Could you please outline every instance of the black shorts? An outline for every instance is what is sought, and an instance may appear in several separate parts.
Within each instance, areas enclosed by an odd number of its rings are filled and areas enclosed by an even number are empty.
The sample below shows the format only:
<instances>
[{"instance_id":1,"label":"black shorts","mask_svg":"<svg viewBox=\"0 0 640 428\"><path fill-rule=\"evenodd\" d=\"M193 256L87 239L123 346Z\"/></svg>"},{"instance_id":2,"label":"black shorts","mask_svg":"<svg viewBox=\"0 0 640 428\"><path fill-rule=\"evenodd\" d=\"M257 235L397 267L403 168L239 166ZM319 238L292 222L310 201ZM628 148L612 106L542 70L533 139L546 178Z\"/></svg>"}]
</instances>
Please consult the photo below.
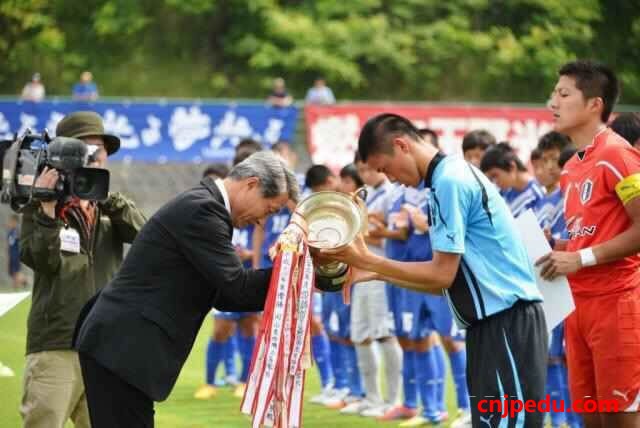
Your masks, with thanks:
<instances>
[{"instance_id":1,"label":"black shorts","mask_svg":"<svg viewBox=\"0 0 640 428\"><path fill-rule=\"evenodd\" d=\"M538 428L543 427L545 413L536 410L538 402L544 398L548 355L548 334L541 302L518 301L511 308L491 316L468 328L466 337L467 353L467 379L471 401L472 425L476 427L510 427L523 426L527 428ZM536 412L528 412L523 409L519 412L514 411L520 407L518 400L524 406L528 400L535 400Z\"/></svg>"}]
</instances>

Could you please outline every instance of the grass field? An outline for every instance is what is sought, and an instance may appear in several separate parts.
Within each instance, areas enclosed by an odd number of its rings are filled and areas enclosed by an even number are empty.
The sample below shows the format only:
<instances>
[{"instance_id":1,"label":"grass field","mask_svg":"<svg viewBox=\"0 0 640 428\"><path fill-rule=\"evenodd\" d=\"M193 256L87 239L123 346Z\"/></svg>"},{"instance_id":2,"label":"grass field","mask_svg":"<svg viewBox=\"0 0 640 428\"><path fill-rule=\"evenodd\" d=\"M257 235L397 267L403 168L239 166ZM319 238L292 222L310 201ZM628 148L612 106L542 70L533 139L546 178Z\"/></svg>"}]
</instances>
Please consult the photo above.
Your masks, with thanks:
<instances>
[{"instance_id":1,"label":"grass field","mask_svg":"<svg viewBox=\"0 0 640 428\"><path fill-rule=\"evenodd\" d=\"M175 388L167 401L156 405L156 428L170 428L249 427L249 420L239 412L239 399L233 397L231 389L223 388L215 399L210 401L199 401L192 398L193 392L202 382L204 374L204 351L208 335L211 330L211 322L207 320L200 331L194 348L182 371ZM24 355L26 332L26 320L31 300L25 300L15 308L0 318L0 361L14 370L17 376L9 378L0 378L0 428L12 428L22 426L18 410L22 392L22 376L24 365ZM344 416L322 407L305 403L304 412L304 426L310 428L323 427L339 428L368 427L394 427L397 423L381 423L357 416ZM305 395L308 399L320 390L316 367L308 371ZM450 378L447 387L447 400L450 415L456 415L453 411L454 394Z\"/></svg>"}]
</instances>

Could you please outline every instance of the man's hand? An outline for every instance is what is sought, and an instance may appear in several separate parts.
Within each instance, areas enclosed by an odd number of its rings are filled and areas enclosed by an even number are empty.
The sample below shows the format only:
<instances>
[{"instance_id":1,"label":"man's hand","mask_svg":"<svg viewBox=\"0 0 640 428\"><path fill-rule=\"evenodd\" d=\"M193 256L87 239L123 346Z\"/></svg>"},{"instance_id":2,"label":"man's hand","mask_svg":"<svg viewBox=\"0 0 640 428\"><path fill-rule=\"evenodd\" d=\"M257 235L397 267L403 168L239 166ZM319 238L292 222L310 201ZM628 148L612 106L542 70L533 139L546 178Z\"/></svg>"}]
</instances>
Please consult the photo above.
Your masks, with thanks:
<instances>
[{"instance_id":1,"label":"man's hand","mask_svg":"<svg viewBox=\"0 0 640 428\"><path fill-rule=\"evenodd\" d=\"M45 166L43 170L36 180L35 185L36 188L50 189L54 189L57 182L59 178L59 175L56 169L47 167ZM51 218L55 220L55 208L58 201L42 201L41 206L44 213Z\"/></svg>"},{"instance_id":2,"label":"man's hand","mask_svg":"<svg viewBox=\"0 0 640 428\"><path fill-rule=\"evenodd\" d=\"M541 266L541 276L547 280L552 280L559 276L566 275L577 271L582 268L582 264L580 254L576 252L552 251L552 252L544 256L536 261L535 266Z\"/></svg>"},{"instance_id":3,"label":"man's hand","mask_svg":"<svg viewBox=\"0 0 640 428\"><path fill-rule=\"evenodd\" d=\"M323 249L320 251L320 255L323 259L325 258L331 261L337 261L345 263L350 266L353 267L367 270L367 263L371 261L372 254L369 250L362 235L358 235L350 245L344 248L336 249Z\"/></svg>"}]
</instances>

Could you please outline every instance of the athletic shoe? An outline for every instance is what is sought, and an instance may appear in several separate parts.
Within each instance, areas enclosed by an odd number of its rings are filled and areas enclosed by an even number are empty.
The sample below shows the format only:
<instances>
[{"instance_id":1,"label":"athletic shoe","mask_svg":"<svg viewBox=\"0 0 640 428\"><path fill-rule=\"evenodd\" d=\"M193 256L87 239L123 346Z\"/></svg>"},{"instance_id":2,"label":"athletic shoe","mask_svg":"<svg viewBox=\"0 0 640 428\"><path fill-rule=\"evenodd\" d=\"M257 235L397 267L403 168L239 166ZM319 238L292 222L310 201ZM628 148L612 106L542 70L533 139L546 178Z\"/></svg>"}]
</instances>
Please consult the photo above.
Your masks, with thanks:
<instances>
[{"instance_id":1,"label":"athletic shoe","mask_svg":"<svg viewBox=\"0 0 640 428\"><path fill-rule=\"evenodd\" d=\"M377 405L375 404L365 398L365 399L351 403L342 408L340 411L341 414L351 414L355 415L360 414L364 411Z\"/></svg>"},{"instance_id":2,"label":"athletic shoe","mask_svg":"<svg viewBox=\"0 0 640 428\"><path fill-rule=\"evenodd\" d=\"M362 411L360 415L364 417L371 417L378 418L382 416L392 407L390 404L383 403L376 406L371 407Z\"/></svg>"},{"instance_id":3,"label":"athletic shoe","mask_svg":"<svg viewBox=\"0 0 640 428\"><path fill-rule=\"evenodd\" d=\"M236 386L241 383L240 382L236 376L225 376L224 381L225 385L232 386Z\"/></svg>"},{"instance_id":4,"label":"athletic shoe","mask_svg":"<svg viewBox=\"0 0 640 428\"><path fill-rule=\"evenodd\" d=\"M406 421L399 424L398 426L401 427L415 427L428 426L432 425L431 421L428 419L420 415L417 415Z\"/></svg>"},{"instance_id":5,"label":"athletic shoe","mask_svg":"<svg viewBox=\"0 0 640 428\"><path fill-rule=\"evenodd\" d=\"M313 404L319 404L321 405L325 403L325 401L331 398L336 394L336 390L334 390L332 386L327 386L318 394L312 397L309 401Z\"/></svg>"},{"instance_id":6,"label":"athletic shoe","mask_svg":"<svg viewBox=\"0 0 640 428\"><path fill-rule=\"evenodd\" d=\"M234 397L239 398L243 398L246 388L246 384L244 383L238 383L235 388L233 393Z\"/></svg>"},{"instance_id":7,"label":"athletic shoe","mask_svg":"<svg viewBox=\"0 0 640 428\"><path fill-rule=\"evenodd\" d=\"M453 420L451 424L451 428L468 428L472 427L471 414L469 410L460 410L457 417Z\"/></svg>"},{"instance_id":8,"label":"athletic shoe","mask_svg":"<svg viewBox=\"0 0 640 428\"><path fill-rule=\"evenodd\" d=\"M208 400L214 398L217 394L217 389L214 385L204 384L198 388L194 394L194 398L196 399L203 400Z\"/></svg>"},{"instance_id":9,"label":"athletic shoe","mask_svg":"<svg viewBox=\"0 0 640 428\"><path fill-rule=\"evenodd\" d=\"M380 421L389 421L403 419L411 419L417 415L417 409L407 407L402 405L398 405L391 408L387 410L384 414L377 418Z\"/></svg>"},{"instance_id":10,"label":"athletic shoe","mask_svg":"<svg viewBox=\"0 0 640 428\"><path fill-rule=\"evenodd\" d=\"M350 404L356 402L360 401L364 398L360 396L348 395L344 397L335 396L337 397L332 397L324 401L325 408L333 409L337 409L335 410L341 409Z\"/></svg>"}]
</instances>

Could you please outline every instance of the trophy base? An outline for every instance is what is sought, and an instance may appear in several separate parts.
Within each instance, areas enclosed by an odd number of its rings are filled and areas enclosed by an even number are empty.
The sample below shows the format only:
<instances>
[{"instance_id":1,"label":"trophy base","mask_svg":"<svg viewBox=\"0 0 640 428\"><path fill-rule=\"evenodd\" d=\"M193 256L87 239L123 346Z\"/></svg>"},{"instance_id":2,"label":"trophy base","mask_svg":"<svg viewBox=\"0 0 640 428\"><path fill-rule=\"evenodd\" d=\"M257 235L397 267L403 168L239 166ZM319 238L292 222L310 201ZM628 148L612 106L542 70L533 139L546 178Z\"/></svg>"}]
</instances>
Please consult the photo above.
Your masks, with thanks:
<instances>
[{"instance_id":1,"label":"trophy base","mask_svg":"<svg viewBox=\"0 0 640 428\"><path fill-rule=\"evenodd\" d=\"M347 279L348 271L348 266L342 263L339 269L328 272L323 270L322 268L316 269L316 282L315 287L320 290L326 292L336 292L342 290L343 287Z\"/></svg>"}]
</instances>

